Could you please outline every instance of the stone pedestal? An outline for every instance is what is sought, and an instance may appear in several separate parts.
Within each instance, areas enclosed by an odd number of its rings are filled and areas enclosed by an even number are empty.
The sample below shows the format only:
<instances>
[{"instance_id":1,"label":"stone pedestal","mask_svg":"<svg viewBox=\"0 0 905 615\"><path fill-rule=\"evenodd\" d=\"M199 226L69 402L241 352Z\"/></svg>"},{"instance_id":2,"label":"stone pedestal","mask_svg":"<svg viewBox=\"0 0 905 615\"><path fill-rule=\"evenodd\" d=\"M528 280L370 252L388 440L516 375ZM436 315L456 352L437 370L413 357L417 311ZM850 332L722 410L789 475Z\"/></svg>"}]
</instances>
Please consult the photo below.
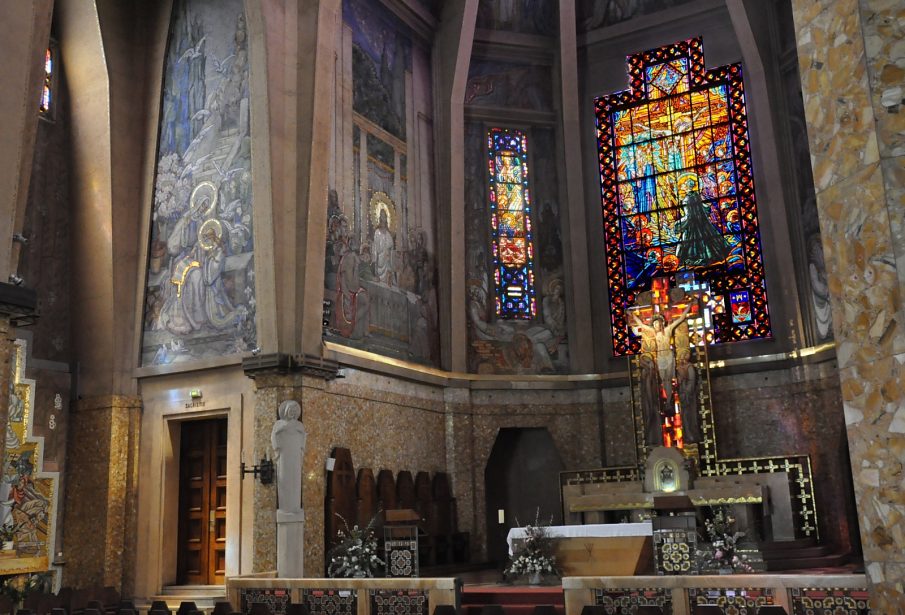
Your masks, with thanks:
<instances>
[{"instance_id":1,"label":"stone pedestal","mask_svg":"<svg viewBox=\"0 0 905 615\"><path fill-rule=\"evenodd\" d=\"M277 577L282 578L302 578L304 574L304 511L300 510L291 512L278 510L276 514L277 530Z\"/></svg>"}]
</instances>

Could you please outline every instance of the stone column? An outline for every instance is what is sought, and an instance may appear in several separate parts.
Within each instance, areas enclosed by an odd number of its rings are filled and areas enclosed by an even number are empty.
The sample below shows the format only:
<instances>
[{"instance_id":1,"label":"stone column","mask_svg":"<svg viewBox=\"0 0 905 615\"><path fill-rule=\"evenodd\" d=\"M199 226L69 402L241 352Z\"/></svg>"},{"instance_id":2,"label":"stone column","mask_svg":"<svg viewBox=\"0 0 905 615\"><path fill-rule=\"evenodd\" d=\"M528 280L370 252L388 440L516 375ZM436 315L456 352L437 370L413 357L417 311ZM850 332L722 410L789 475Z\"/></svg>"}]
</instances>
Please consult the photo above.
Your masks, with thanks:
<instances>
[{"instance_id":1,"label":"stone column","mask_svg":"<svg viewBox=\"0 0 905 615\"><path fill-rule=\"evenodd\" d=\"M905 6L898 0L793 0L800 68L818 207L830 288L842 392L865 563L874 613L895 613L905 601L902 583L905 573L905 499L902 483L905 443L905 336L901 299L905 270L905 118L902 107L905 48L902 44Z\"/></svg>"},{"instance_id":2,"label":"stone column","mask_svg":"<svg viewBox=\"0 0 905 615\"><path fill-rule=\"evenodd\" d=\"M134 564L133 538L135 534L138 446L141 417L141 400L136 397L112 395L79 400L73 404L70 417L66 492L64 502L64 529L62 549L66 563L63 585L78 588L108 585L129 590Z\"/></svg>"}]
</instances>

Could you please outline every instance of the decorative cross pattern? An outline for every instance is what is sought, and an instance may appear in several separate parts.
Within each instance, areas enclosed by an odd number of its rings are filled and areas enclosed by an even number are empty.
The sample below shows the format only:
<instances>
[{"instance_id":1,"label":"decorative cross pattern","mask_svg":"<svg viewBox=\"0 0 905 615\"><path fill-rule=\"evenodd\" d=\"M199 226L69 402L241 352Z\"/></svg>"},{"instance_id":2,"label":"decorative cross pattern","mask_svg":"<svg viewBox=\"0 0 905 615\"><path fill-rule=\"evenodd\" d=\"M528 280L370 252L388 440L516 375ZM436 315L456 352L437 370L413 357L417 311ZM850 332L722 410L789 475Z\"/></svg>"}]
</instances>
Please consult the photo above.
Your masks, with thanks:
<instances>
[{"instance_id":1,"label":"decorative cross pattern","mask_svg":"<svg viewBox=\"0 0 905 615\"><path fill-rule=\"evenodd\" d=\"M697 534L695 530L673 530L657 530L653 532L655 567L659 574L694 574L694 560L697 543Z\"/></svg>"},{"instance_id":2,"label":"decorative cross pattern","mask_svg":"<svg viewBox=\"0 0 905 615\"><path fill-rule=\"evenodd\" d=\"M689 604L689 612L693 611L695 605L716 605L722 608L724 613L730 613L734 615L756 615L758 609L762 606L775 604L775 590L771 588L688 588L687 593Z\"/></svg>"},{"instance_id":3,"label":"decorative cross pattern","mask_svg":"<svg viewBox=\"0 0 905 615\"><path fill-rule=\"evenodd\" d=\"M387 589L373 589L369 590L371 600L371 615L429 615L429 604L427 592L421 590L401 589L397 590Z\"/></svg>"},{"instance_id":4,"label":"decorative cross pattern","mask_svg":"<svg viewBox=\"0 0 905 615\"><path fill-rule=\"evenodd\" d=\"M741 65L735 64L705 70L702 38L694 38L628 57L630 89L595 99L595 106L613 346L615 356L638 353L641 341L630 332L626 311L639 293L649 290L653 277L693 272L708 282L721 308L714 316L714 341L721 342L771 337L771 331L760 242Z\"/></svg>"},{"instance_id":5,"label":"decorative cross pattern","mask_svg":"<svg viewBox=\"0 0 905 615\"><path fill-rule=\"evenodd\" d=\"M860 615L869 609L869 599L868 592L863 589L823 588L791 588L790 591L792 611L792 615Z\"/></svg>"},{"instance_id":6,"label":"decorative cross pattern","mask_svg":"<svg viewBox=\"0 0 905 615\"><path fill-rule=\"evenodd\" d=\"M250 615L253 604L259 603L266 605L272 615L285 615L287 606L291 601L291 597L289 588L240 588L240 604L241 612L246 615Z\"/></svg>"},{"instance_id":7,"label":"decorative cross pattern","mask_svg":"<svg viewBox=\"0 0 905 615\"><path fill-rule=\"evenodd\" d=\"M357 594L356 590L321 589L301 588L301 602L307 606L310 615L357 615Z\"/></svg>"},{"instance_id":8,"label":"decorative cross pattern","mask_svg":"<svg viewBox=\"0 0 905 615\"><path fill-rule=\"evenodd\" d=\"M595 589L595 604L604 608L604 612L608 615L633 615L639 606L655 606L661 608L665 615L672 615L672 603L671 590L667 588L627 588L623 589Z\"/></svg>"}]
</instances>

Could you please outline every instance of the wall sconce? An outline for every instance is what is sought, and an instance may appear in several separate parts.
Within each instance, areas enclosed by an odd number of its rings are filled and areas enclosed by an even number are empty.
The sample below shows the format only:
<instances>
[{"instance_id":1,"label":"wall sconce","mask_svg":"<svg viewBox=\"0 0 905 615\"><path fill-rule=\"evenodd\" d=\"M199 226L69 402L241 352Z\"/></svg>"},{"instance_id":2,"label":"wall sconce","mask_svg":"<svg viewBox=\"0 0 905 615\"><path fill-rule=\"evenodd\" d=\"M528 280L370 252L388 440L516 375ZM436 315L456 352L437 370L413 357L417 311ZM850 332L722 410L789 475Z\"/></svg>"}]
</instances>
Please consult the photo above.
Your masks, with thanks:
<instances>
[{"instance_id":1,"label":"wall sconce","mask_svg":"<svg viewBox=\"0 0 905 615\"><path fill-rule=\"evenodd\" d=\"M273 461L265 456L255 465L250 468L246 468L245 461L241 462L240 469L242 474L242 478L244 478L246 474L251 474L255 477L259 478L261 484L266 485L272 484L274 477L274 465Z\"/></svg>"}]
</instances>

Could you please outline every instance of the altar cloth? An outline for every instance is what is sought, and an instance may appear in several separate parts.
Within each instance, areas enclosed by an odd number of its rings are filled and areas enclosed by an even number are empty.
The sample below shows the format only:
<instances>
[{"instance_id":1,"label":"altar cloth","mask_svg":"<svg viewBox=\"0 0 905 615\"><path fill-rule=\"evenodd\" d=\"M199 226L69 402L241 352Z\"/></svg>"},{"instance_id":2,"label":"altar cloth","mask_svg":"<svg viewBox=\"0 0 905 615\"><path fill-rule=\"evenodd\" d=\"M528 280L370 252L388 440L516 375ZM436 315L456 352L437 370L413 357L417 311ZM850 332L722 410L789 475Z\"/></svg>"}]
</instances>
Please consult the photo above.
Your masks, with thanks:
<instances>
[{"instance_id":1,"label":"altar cloth","mask_svg":"<svg viewBox=\"0 0 905 615\"><path fill-rule=\"evenodd\" d=\"M553 538L566 538L585 537L598 538L621 537L652 536L652 526L650 522L635 523L594 524L580 525L551 526L547 528L549 535ZM509 554L513 556L513 540L522 540L526 537L525 528L518 527L510 529L507 538L509 549Z\"/></svg>"}]
</instances>

